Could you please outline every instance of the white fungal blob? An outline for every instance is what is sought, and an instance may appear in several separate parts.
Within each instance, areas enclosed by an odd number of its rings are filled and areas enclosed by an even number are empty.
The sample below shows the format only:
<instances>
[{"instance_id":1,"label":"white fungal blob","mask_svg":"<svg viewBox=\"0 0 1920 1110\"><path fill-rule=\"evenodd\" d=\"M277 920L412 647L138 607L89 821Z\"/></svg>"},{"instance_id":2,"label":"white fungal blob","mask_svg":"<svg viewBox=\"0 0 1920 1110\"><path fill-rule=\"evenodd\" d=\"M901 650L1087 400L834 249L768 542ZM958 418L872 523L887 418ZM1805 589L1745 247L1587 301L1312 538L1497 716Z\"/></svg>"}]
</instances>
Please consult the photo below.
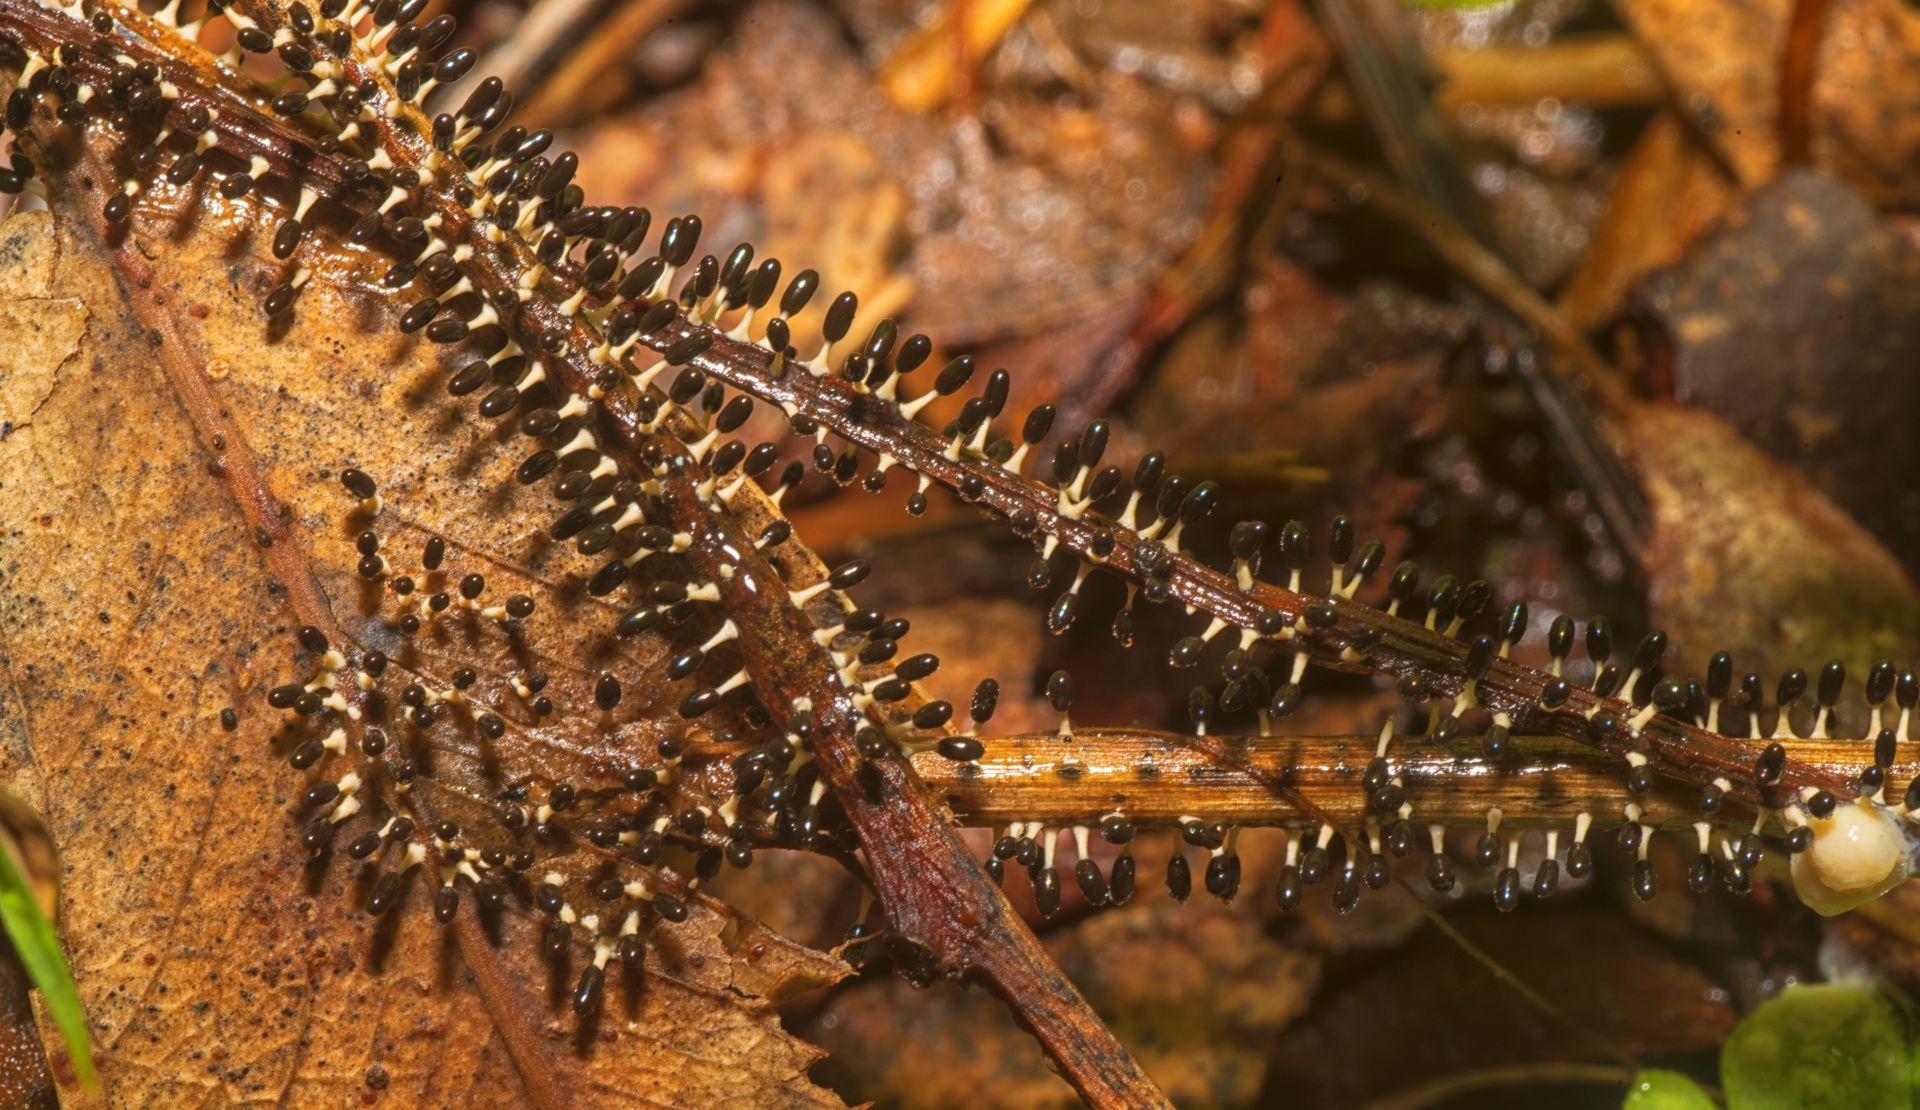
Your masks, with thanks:
<instances>
[{"instance_id":1,"label":"white fungal blob","mask_svg":"<svg viewBox=\"0 0 1920 1110\"><path fill-rule=\"evenodd\" d=\"M1812 820L1813 846L1791 858L1790 870L1793 883L1802 901L1821 915L1833 916L1870 902L1907 877L1911 868L1912 848L1897 818L1885 809L1869 804L1840 805L1830 818Z\"/></svg>"}]
</instances>

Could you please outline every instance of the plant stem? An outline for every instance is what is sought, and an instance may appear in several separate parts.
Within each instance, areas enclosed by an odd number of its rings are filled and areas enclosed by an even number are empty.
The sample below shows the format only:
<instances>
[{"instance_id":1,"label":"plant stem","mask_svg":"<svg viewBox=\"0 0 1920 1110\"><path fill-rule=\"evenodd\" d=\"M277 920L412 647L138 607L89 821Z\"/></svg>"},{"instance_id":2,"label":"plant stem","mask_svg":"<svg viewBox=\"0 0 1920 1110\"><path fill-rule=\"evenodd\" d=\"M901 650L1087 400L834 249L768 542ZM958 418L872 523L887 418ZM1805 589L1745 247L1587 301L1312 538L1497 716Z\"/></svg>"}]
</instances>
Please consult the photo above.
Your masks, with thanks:
<instances>
[{"instance_id":1,"label":"plant stem","mask_svg":"<svg viewBox=\"0 0 1920 1110\"><path fill-rule=\"evenodd\" d=\"M1176 826L1184 816L1197 814L1229 826L1309 826L1330 818L1342 829L1360 829L1368 817L1361 777L1379 742L1376 736L1256 737L1224 735L1201 737L1139 729L1076 727L1070 739L1050 732L981 736L985 754L971 764L957 764L929 751L914 756L914 770L961 824L993 828L1034 820L1052 828L1094 824L1104 814L1121 811L1138 826ZM1503 826L1542 827L1570 825L1584 811L1604 826L1621 799L1619 759L1588 746L1556 737L1512 737L1505 757L1491 764L1472 740L1440 744L1417 737L1395 737L1387 758L1392 773L1403 778L1415 825L1469 826L1481 824L1489 808L1500 808ZM1640 822L1655 828L1688 829L1699 817L1697 792L1669 778L1637 800L1645 809ZM1869 758L1870 745L1860 740L1805 740L1794 745L1797 759L1835 775L1846 775ZM1920 771L1920 743L1907 742L1887 771L1889 781L1905 781Z\"/></svg>"},{"instance_id":2,"label":"plant stem","mask_svg":"<svg viewBox=\"0 0 1920 1110\"><path fill-rule=\"evenodd\" d=\"M1825 28L1828 0L1793 0L1779 70L1779 165L1781 169L1812 164L1814 95L1819 49Z\"/></svg>"}]
</instances>

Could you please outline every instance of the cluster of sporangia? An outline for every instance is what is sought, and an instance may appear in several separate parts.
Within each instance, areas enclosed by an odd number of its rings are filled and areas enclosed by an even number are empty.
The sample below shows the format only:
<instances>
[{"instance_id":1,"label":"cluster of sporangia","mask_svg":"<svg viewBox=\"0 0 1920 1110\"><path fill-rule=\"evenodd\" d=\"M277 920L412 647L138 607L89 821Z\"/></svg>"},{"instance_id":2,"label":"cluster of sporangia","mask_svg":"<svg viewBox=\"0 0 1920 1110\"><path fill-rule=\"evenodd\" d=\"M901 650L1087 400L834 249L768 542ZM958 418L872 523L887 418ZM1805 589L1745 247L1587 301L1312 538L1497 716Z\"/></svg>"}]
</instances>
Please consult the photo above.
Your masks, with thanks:
<instances>
[{"instance_id":1,"label":"cluster of sporangia","mask_svg":"<svg viewBox=\"0 0 1920 1110\"><path fill-rule=\"evenodd\" d=\"M118 132L127 176L103 207L108 223L124 221L154 174L183 189L208 173L230 199L258 190L283 211L271 250L288 268L264 308L284 315L311 274L297 259L318 200L354 213L346 236L397 257L381 284L406 299L398 327L465 351L447 389L537 442L516 473L568 505L549 533L599 564L587 578L589 594L633 596L618 634L684 625L720 588L672 562L691 542L662 506L664 482L689 481L715 514L780 461L780 447L735 440L755 402L693 365L718 344L756 344L770 384L796 374L835 380L854 397L831 428L785 404L795 433L814 437L813 463L845 484L859 476L858 441L897 433L937 399L961 394L975 374L971 358L954 358L911 400L900 393L934 351L926 336L901 337L890 319L849 345L857 303L851 292L832 300L810 357L794 349L794 324L819 288L812 270L790 278L747 246L695 259L702 225L696 216L669 220L650 254L648 211L585 206L571 152L549 156L551 135L504 126L513 98L495 79L479 83L458 110L426 117L415 106L471 68L448 16L418 23L426 0L340 0L228 10L213 0L188 24L173 0L151 16L112 7L37 9L68 33L55 43L20 35L6 123L18 135L50 108L59 126ZM597 1007L608 958L638 967L652 923L685 919L684 894L727 861L745 867L753 840L853 851L854 841L808 769L808 707L794 706L785 731L735 759L719 797L681 791L683 743L671 739L625 774L623 818L575 830L595 847L653 869L569 896L563 875L530 876L584 796L566 783L503 792L504 845L442 821L423 829L407 803L423 730L450 718L491 741L557 712L537 671L509 676L510 709L468 668L445 679L303 628L312 677L272 690L268 702L294 716L292 764L312 772L306 845L319 852L356 816L349 856L383 861L367 907L377 915L395 903L407 875L438 867L437 917L452 920L467 889L483 908L526 897L549 917L548 950L564 958L578 930L595 946L574 998L582 1013ZM1179 544L1216 506L1217 487L1168 475L1157 452L1127 471L1104 461L1108 426L1099 421L1053 448L1050 486L1020 476L1028 457L1052 437L1053 407L1035 408L1014 440L994 435L1010 383L1000 370L938 431L945 450L921 463L909 510L920 512L935 478L972 503L1009 480L1039 492L1031 506L1004 511L1040 548L1030 582L1044 588L1067 526L1095 525L1046 621L1058 633L1079 617L1081 583L1124 544L1127 591L1113 633L1130 644L1135 593L1163 603L1175 574L1208 574ZM1850 898L1905 874L1904 814L1920 806L1920 783L1888 803L1885 773L1910 732L1920 679L1881 663L1864 684L1872 716L1855 801L1812 787L1737 819L1726 777L1699 782L1697 849L1687 885L1748 888L1771 820L1796 856L1829 843L1816 882ZM1660 676L1665 636L1651 633L1621 662L1604 619L1584 628L1592 734L1636 740L1657 715L1764 740L1750 774L1764 788L1782 781L1808 676L1795 670L1778 682L1772 731L1765 731L1762 682L1716 655L1702 684ZM998 687L984 682L971 699L971 725L954 735L947 702L919 702L914 686L939 665L932 655L898 656L907 623L843 599L868 571L858 560L791 594L795 607L829 596L840 616L817 632L869 722L857 734L861 757L874 762L931 746L954 761L978 760ZM1269 607L1242 621L1209 609L1209 628L1172 646L1170 664L1190 668L1224 636L1223 688L1194 690L1189 709L1197 732L1251 712L1262 731L1297 708L1310 653L1288 643L1329 629L1385 556L1336 521L1326 551L1332 582L1294 616ZM1298 906L1303 888L1330 879L1340 910L1389 880L1388 861L1427 837L1435 889L1457 882L1440 824L1421 825L1390 755L1390 726L1363 775L1365 821L1344 830L1328 819L1293 830L1276 890L1282 907ZM1422 582L1412 565L1391 574L1383 612L1466 644L1457 691L1402 684L1427 709L1432 742L1476 728L1489 763L1504 757L1513 717L1484 707L1477 685L1529 628L1525 605L1496 609L1486 583ZM397 568L374 524L383 499L371 476L349 469L341 477L370 526L358 539L361 576L382 586L384 625L404 639L456 619L514 630L535 611L528 596L489 601L481 574L450 574L442 541L429 540L416 568ZM1502 910L1590 872L1592 813L1573 814L1570 843L1550 829L1537 870L1520 875L1520 836L1503 832L1493 809L1476 853ZM777 733L744 667L701 680L740 632L723 611L714 632L667 663L666 678L689 684L678 710L691 721L729 701L753 728ZM1297 596L1311 567L1307 528L1242 522L1229 535L1232 580L1249 597L1271 540ZM1123 811L1075 825L1077 884L1091 905L1124 903L1134 888L1134 857L1124 848L1106 875L1089 856L1091 830L1124 847L1136 831ZM997 880L1011 860L1028 869L1043 914L1058 910L1057 830L1017 822L985 863ZM1640 799L1671 766L1630 747L1619 843L1633 857L1633 890L1648 899L1656 886ZM1177 835L1208 852L1204 888L1232 899L1242 879L1232 831L1194 818ZM1576 626L1561 616L1547 633L1551 667L1533 714L1569 713ZM219 114L256 111L230 90L255 87L234 68L244 54L277 56L288 74L265 99L281 121L254 115L223 131ZM601 418L618 397L653 437L631 471L600 445ZM218 85L167 69L217 16L233 25L233 51L208 63ZM308 177L258 152L223 150L257 126L298 143ZM1844 686L1838 663L1816 679L1811 736L1826 737ZM1060 672L1046 686L1070 747L1071 680ZM1341 661L1365 667L1379 640L1361 627L1342 644ZM694 851L692 883L659 866L669 841ZM1183 900L1193 884L1187 855L1174 851L1165 882ZM523 261L508 287L480 254L496 248ZM905 459L883 451L861 484L876 491ZM593 690L602 714L620 705L622 682L609 672ZM774 506L806 473L797 460L783 467L769 497ZM35 170L17 154L0 187L17 193ZM756 539L767 550L793 539L778 519Z\"/></svg>"}]
</instances>

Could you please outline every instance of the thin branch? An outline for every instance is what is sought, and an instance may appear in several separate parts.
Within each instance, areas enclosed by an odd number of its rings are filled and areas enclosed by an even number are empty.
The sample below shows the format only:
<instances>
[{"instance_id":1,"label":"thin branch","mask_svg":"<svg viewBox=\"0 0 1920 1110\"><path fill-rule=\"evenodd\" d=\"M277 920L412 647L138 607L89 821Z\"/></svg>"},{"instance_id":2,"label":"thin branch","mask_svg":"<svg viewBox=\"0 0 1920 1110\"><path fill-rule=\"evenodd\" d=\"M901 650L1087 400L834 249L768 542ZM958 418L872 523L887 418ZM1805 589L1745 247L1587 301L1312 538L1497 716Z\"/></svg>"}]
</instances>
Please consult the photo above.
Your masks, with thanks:
<instances>
[{"instance_id":1,"label":"thin branch","mask_svg":"<svg viewBox=\"0 0 1920 1110\"><path fill-rule=\"evenodd\" d=\"M1419 1110L1450 1103L1461 1096L1503 1087L1521 1086L1530 1088L1555 1084L1599 1085L1624 1088L1634 1080L1635 1068L1628 1066L1555 1062L1538 1062L1485 1068L1451 1074L1421 1083L1387 1098L1368 1103L1365 1110Z\"/></svg>"},{"instance_id":2,"label":"thin branch","mask_svg":"<svg viewBox=\"0 0 1920 1110\"><path fill-rule=\"evenodd\" d=\"M1260 581L1243 591L1234 580L1191 557L1091 512L1075 517L1060 512L1058 490L992 463L950 453L951 444L926 426L905 417L897 406L856 389L837 374L818 377L795 370L776 374L766 349L718 336L693 365L728 385L813 419L837 434L955 492L1006 519L1032 523L1026 533L1038 543L1049 542L1136 585L1162 584L1168 598L1237 630L1269 628L1277 615L1287 646L1308 651L1314 662L1335 670L1360 670L1391 675L1449 698L1464 691L1467 643L1343 597L1316 598ZM1848 778L1790 757L1771 792L1755 781L1754 766L1764 745L1727 737L1666 716L1639 730L1592 727L1603 712L1619 723L1634 718L1636 706L1575 686L1560 711L1544 712L1539 703L1552 675L1498 658L1476 685L1480 705L1511 717L1515 727L1566 735L1624 758L1630 750L1645 756L1656 769L1700 787L1724 777L1732 793L1750 804L1773 809L1802 789L1824 789L1844 798L1855 793ZM648 344L663 344L689 336L696 327L681 320ZM1332 620L1315 629L1303 620L1310 604L1331 607ZM1096 556L1096 545L1111 541L1111 550ZM1346 654L1353 645L1365 645L1362 653Z\"/></svg>"},{"instance_id":3,"label":"thin branch","mask_svg":"<svg viewBox=\"0 0 1920 1110\"><path fill-rule=\"evenodd\" d=\"M1794 0L1782 51L1779 74L1779 164L1782 169L1812 164L1814 92L1819 50L1825 26L1829 0Z\"/></svg>"},{"instance_id":4,"label":"thin branch","mask_svg":"<svg viewBox=\"0 0 1920 1110\"><path fill-rule=\"evenodd\" d=\"M608 81L622 80L617 68L632 56L645 36L674 17L685 5L687 0L620 0L616 8L558 62L553 72L529 90L521 113L529 126L558 125L576 120L590 96L598 104L606 104L626 88L624 80L612 91L605 87ZM481 63L475 73L494 73L513 86L515 80Z\"/></svg>"}]
</instances>

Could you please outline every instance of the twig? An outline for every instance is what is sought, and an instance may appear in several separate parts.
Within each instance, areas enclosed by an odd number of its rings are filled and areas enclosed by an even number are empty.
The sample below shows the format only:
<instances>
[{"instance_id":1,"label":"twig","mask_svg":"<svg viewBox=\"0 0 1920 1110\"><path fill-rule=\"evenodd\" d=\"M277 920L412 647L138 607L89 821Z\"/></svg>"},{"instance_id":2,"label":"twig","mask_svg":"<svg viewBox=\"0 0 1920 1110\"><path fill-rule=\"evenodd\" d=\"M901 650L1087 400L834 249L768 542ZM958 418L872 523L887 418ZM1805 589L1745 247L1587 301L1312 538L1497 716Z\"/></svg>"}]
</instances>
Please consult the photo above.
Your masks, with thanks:
<instances>
[{"instance_id":1,"label":"twig","mask_svg":"<svg viewBox=\"0 0 1920 1110\"><path fill-rule=\"evenodd\" d=\"M1541 47L1490 46L1438 54L1433 61L1446 81L1437 94L1440 107L1456 113L1467 104L1530 106L1545 98L1584 103L1599 107L1630 107L1658 103L1666 94L1666 87L1646 47L1635 37L1622 32L1561 38Z\"/></svg>"},{"instance_id":2,"label":"twig","mask_svg":"<svg viewBox=\"0 0 1920 1110\"><path fill-rule=\"evenodd\" d=\"M627 474L658 479L676 528L695 537L689 553L727 598L748 673L777 723L796 732L801 713L811 717L810 748L858 835L889 918L905 938L928 949L938 970L979 975L1016 1010L1084 1098L1099 1106L1164 1105L1164 1097L1072 987L967 852L950 826L933 815L904 762L877 763L885 788L872 800L859 781L854 729L863 720L806 615L786 599L789 587L762 558L737 512L718 512L697 492L700 465L682 455L661 474L639 457L660 440L629 390L614 390L601 399L601 411L618 436L621 448L608 452ZM472 277L493 303L519 302L518 275L535 270L530 250L516 235L493 242L479 233L465 205L428 170L419 199L442 219L437 232L448 241L472 244ZM395 165L419 175L429 163L428 131L409 104L398 100L387 78L350 54L336 58L350 81L373 90L377 140ZM547 365L568 388L586 395L600 377L584 355L603 339L584 317L564 313L544 295L524 300L517 326L544 335L570 335L568 350L552 355ZM254 20L275 28L283 17L271 5L255 0L244 5ZM669 348L689 327L683 321L646 339L657 351ZM747 504L775 513L756 485L741 490ZM245 108L229 100L223 106L245 119ZM809 557L810 571L824 577L824 568ZM223 85L206 95L227 95Z\"/></svg>"},{"instance_id":3,"label":"twig","mask_svg":"<svg viewBox=\"0 0 1920 1110\"><path fill-rule=\"evenodd\" d=\"M521 114L528 126L550 125L574 119L583 103L612 76L621 62L634 54L637 43L683 8L686 0L621 0L615 11L566 55L552 74L529 90ZM516 87L512 78L501 75L510 87ZM477 66L476 73L491 72L483 66Z\"/></svg>"},{"instance_id":4,"label":"twig","mask_svg":"<svg viewBox=\"0 0 1920 1110\"><path fill-rule=\"evenodd\" d=\"M1239 629L1257 628L1276 615L1296 629L1313 598L1260 581L1244 591L1234 580L1183 553L1167 555L1164 547L1130 529L1114 529L1091 514L1073 519L1059 512L1057 490L995 465L948 456L948 443L925 426L904 418L894 406L875 402L839 377L790 372L775 377L765 349L719 337L693 362L700 370L732 387L810 417L853 443L887 457L1006 519L1033 520L1030 536L1036 543L1051 540L1082 559L1093 559L1096 541L1113 540L1098 564L1134 584L1163 576L1169 598ZM1636 738L1619 729L1601 732L1588 728L1589 714L1607 710L1623 721L1635 714L1632 705L1575 687L1562 711L1542 714L1538 701L1550 678L1544 672L1497 659L1477 685L1482 706L1511 715L1517 724L1565 734L1619 755L1636 749L1662 771L1702 787L1719 776L1731 780L1733 794L1752 804L1765 805L1767 796L1751 773L1761 745L1722 736L1671 718L1661 718ZM1330 669L1372 671L1419 683L1439 696L1456 695L1464 686L1465 643L1356 601L1329 600L1333 620L1322 629L1297 630L1290 643ZM1790 759L1776 790L1788 796L1802 787L1825 789L1847 798L1855 792L1848 778ZM1341 653L1357 639L1369 642L1363 659L1345 659ZM659 340L679 340L693 329L681 320Z\"/></svg>"},{"instance_id":5,"label":"twig","mask_svg":"<svg viewBox=\"0 0 1920 1110\"><path fill-rule=\"evenodd\" d=\"M1422 1110L1445 1103L1459 1096L1498 1087L1555 1084L1591 1084L1623 1087L1632 1082L1637 1069L1630 1067L1558 1062L1542 1062L1499 1066L1451 1074L1427 1081L1383 1099L1366 1104L1365 1110Z\"/></svg>"},{"instance_id":6,"label":"twig","mask_svg":"<svg viewBox=\"0 0 1920 1110\"><path fill-rule=\"evenodd\" d=\"M643 341L657 352L704 330L713 340L692 365L725 385L810 418L855 444L959 493L1006 519L1031 519L1030 539L1053 542L1082 559L1092 559L1097 537L1114 543L1098 564L1134 584L1163 579L1168 598L1236 628L1253 629L1277 616L1289 630L1291 646L1308 651L1315 662L1332 669L1371 671L1413 681L1442 698L1461 692L1466 644L1355 601L1331 599L1332 621L1319 628L1305 628L1300 621L1313 598L1260 581L1245 591L1232 578L1131 529L1114 529L1093 514L1073 518L1061 513L1053 487L968 456L950 456L950 444L927 426L905 418L896 406L875 400L835 374L819 377L794 370L774 375L766 348L726 337L719 329L678 319ZM1601 698L1577 686L1559 711L1544 714L1538 707L1546 673L1497 659L1477 685L1482 706L1512 715L1516 727L1561 733L1619 756L1635 750L1657 770L1701 787L1722 776L1730 781L1732 795L1751 805L1775 808L1804 789L1825 789L1844 799L1856 793L1849 778L1789 757L1777 782L1764 787L1754 780L1753 767L1762 745L1720 735L1672 718L1659 718L1642 731L1590 728L1588 722L1603 710L1619 722L1634 716L1635 708L1618 698ZM0 13L26 32L42 35L49 50L63 39L61 17L24 0L0 0ZM308 153L290 136L267 143L267 151L326 176L327 159ZM186 101L189 86L240 120L247 109L218 89L200 89L194 72L177 72ZM463 210L441 198L449 235L468 236L471 225ZM1368 641L1364 658L1342 655L1357 637ZM556 272L562 292L570 280ZM529 304L542 312L543 297Z\"/></svg>"},{"instance_id":7,"label":"twig","mask_svg":"<svg viewBox=\"0 0 1920 1110\"><path fill-rule=\"evenodd\" d=\"M630 49L634 40L627 38L612 40L604 27L591 36L583 34L593 22L595 12L603 6L603 0L537 0L514 26L512 31L482 57L469 75L447 91L446 100L455 104L462 102L484 77L498 77L508 88L532 91L540 87L533 79L537 67L556 47L578 45L580 54L605 49L602 43ZM642 6L657 6L654 0L641 0Z\"/></svg>"},{"instance_id":8,"label":"twig","mask_svg":"<svg viewBox=\"0 0 1920 1110\"><path fill-rule=\"evenodd\" d=\"M1818 57L1829 0L1794 0L1781 57L1779 76L1779 124L1780 164L1781 169L1811 164L1812 156L1814 90Z\"/></svg>"}]
</instances>

